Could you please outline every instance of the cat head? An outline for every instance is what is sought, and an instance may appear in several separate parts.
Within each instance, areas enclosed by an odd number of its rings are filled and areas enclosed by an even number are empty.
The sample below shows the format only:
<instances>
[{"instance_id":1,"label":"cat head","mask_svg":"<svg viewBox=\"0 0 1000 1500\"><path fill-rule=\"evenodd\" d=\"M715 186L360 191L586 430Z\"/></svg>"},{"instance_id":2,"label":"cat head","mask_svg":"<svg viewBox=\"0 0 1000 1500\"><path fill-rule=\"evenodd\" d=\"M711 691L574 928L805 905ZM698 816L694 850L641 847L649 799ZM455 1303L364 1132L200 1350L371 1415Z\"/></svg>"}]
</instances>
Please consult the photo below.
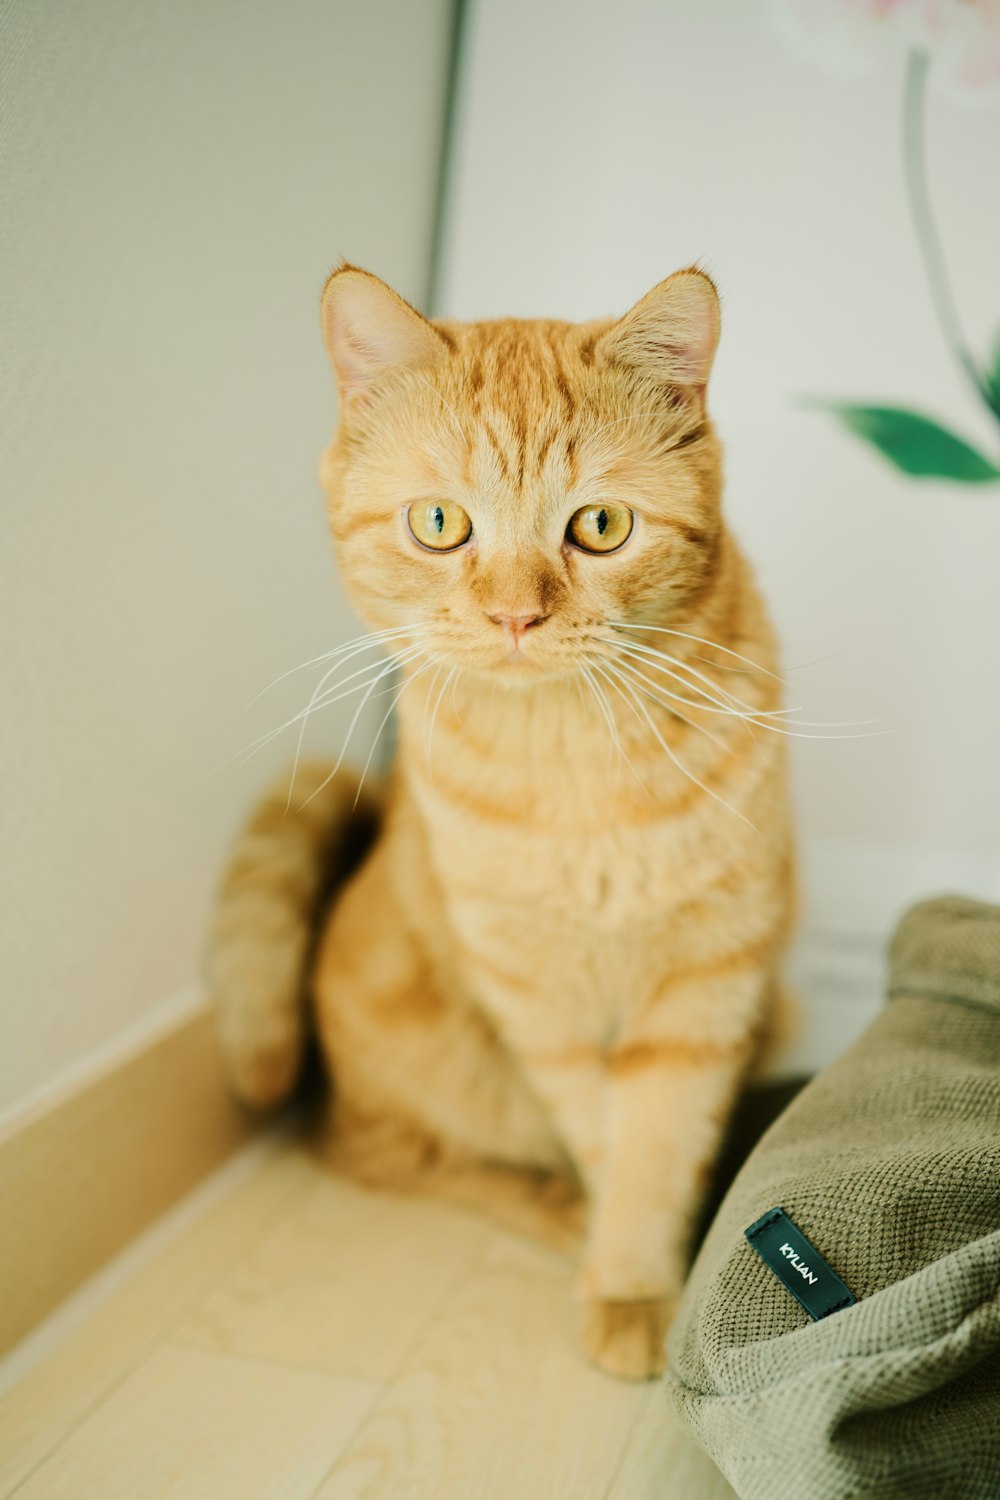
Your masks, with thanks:
<instances>
[{"instance_id":1,"label":"cat head","mask_svg":"<svg viewBox=\"0 0 1000 1500\"><path fill-rule=\"evenodd\" d=\"M658 285L621 318L581 324L536 320L469 323L427 320L377 277L346 264L331 275L322 300L323 331L339 388L340 424L320 468L345 584L360 615L374 629L417 626L424 648L446 663L513 682L575 671L592 653L591 638L617 625L689 620L714 576L720 548L720 449L706 411L705 391L719 332L718 298L712 281L698 269L681 270Z\"/></svg>"}]
</instances>

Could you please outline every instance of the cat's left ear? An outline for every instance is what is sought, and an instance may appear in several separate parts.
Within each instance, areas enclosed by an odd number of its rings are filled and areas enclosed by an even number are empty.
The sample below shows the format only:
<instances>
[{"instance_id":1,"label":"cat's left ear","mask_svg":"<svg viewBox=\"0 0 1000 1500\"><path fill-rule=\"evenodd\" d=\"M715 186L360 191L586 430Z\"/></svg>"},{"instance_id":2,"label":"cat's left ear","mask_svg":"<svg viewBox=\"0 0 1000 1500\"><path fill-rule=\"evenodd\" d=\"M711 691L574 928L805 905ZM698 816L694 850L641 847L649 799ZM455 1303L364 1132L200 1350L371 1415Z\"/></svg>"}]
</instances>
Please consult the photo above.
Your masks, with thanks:
<instances>
[{"instance_id":1,"label":"cat's left ear","mask_svg":"<svg viewBox=\"0 0 1000 1500\"><path fill-rule=\"evenodd\" d=\"M693 388L699 395L705 390L718 341L720 328L719 298L714 283L708 275L694 267L677 272L657 285L601 337L594 352L605 363L635 368L665 385Z\"/></svg>"},{"instance_id":2,"label":"cat's left ear","mask_svg":"<svg viewBox=\"0 0 1000 1500\"><path fill-rule=\"evenodd\" d=\"M379 382L398 369L431 364L448 350L445 340L428 321L381 279L359 268L344 264L329 277L323 292L321 317L325 342L336 375L342 407L346 409L364 400Z\"/></svg>"}]
</instances>

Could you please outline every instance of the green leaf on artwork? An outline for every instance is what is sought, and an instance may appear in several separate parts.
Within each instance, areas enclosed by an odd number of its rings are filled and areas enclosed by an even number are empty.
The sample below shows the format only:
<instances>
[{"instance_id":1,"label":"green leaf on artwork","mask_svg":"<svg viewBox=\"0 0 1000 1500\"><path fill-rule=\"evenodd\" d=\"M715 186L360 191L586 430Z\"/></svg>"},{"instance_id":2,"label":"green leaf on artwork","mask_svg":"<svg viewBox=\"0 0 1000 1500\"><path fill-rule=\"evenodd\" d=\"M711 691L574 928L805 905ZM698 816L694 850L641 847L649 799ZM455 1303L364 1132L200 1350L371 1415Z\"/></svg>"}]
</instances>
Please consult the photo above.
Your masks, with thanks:
<instances>
[{"instance_id":1,"label":"green leaf on artwork","mask_svg":"<svg viewBox=\"0 0 1000 1500\"><path fill-rule=\"evenodd\" d=\"M994 399L997 414L1000 415L1000 331L998 331L993 345L991 366L987 372L987 376Z\"/></svg>"},{"instance_id":2,"label":"green leaf on artwork","mask_svg":"<svg viewBox=\"0 0 1000 1500\"><path fill-rule=\"evenodd\" d=\"M1000 467L965 441L932 419L904 408L811 400L807 405L831 411L847 428L873 445L900 470L910 475L928 478L944 478L966 483L981 483L1000 480Z\"/></svg>"}]
</instances>

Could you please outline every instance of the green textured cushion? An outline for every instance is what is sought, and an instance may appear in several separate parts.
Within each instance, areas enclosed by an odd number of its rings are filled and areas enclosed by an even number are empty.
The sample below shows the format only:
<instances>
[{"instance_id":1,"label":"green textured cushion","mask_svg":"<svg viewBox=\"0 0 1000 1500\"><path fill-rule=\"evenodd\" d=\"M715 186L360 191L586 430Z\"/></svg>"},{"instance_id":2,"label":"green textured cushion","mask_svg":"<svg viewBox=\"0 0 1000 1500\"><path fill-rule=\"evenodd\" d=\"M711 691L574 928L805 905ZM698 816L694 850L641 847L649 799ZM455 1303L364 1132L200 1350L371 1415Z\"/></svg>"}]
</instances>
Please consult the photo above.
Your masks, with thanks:
<instances>
[{"instance_id":1,"label":"green textured cushion","mask_svg":"<svg viewBox=\"0 0 1000 1500\"><path fill-rule=\"evenodd\" d=\"M668 1391L675 1406L744 1500L839 1500L843 1497L934 1497L938 1500L1000 1500L1000 908L951 897L920 904L904 918L891 945L890 1004L860 1039L801 1093L761 1140L728 1192L694 1264L669 1341ZM860 1300L814 1323L747 1243L743 1230L780 1205Z\"/></svg>"}]
</instances>

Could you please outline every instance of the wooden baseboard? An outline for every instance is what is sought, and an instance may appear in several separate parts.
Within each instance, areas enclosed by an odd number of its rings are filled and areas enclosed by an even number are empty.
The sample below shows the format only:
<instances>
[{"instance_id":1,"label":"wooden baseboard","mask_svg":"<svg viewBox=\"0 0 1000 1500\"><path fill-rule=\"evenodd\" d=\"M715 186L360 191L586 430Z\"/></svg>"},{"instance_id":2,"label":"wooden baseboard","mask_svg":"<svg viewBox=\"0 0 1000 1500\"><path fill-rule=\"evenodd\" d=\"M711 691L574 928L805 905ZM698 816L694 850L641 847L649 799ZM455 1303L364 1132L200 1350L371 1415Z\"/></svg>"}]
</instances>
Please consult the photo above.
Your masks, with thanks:
<instances>
[{"instance_id":1,"label":"wooden baseboard","mask_svg":"<svg viewBox=\"0 0 1000 1500\"><path fill-rule=\"evenodd\" d=\"M19 1119L9 1122L0 1137L0 1353L18 1341L88 1277L232 1154L252 1133L255 1125L228 1097L220 1074L211 1014L205 1009L189 1013L165 1034Z\"/></svg>"}]
</instances>

